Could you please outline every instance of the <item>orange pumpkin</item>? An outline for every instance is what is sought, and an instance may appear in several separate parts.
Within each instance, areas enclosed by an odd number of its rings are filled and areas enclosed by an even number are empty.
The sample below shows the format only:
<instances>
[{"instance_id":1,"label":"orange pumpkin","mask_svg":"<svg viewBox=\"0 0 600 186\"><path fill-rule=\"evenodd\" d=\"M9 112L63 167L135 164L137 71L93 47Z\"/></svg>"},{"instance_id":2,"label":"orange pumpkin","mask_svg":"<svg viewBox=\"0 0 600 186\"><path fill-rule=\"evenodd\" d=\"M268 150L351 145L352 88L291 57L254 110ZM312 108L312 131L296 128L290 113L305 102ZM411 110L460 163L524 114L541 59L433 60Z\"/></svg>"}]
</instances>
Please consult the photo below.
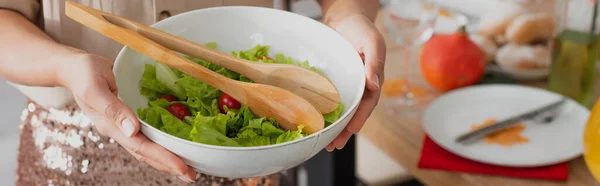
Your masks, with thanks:
<instances>
[{"instance_id":1,"label":"orange pumpkin","mask_svg":"<svg viewBox=\"0 0 600 186\"><path fill-rule=\"evenodd\" d=\"M440 91L444 92L463 87L475 84L483 77L485 70L485 53L472 41L469 38L464 27L461 27L456 33L437 35L431 38L423 47L420 58L421 68L422 73L425 79L431 86Z\"/></svg>"}]
</instances>

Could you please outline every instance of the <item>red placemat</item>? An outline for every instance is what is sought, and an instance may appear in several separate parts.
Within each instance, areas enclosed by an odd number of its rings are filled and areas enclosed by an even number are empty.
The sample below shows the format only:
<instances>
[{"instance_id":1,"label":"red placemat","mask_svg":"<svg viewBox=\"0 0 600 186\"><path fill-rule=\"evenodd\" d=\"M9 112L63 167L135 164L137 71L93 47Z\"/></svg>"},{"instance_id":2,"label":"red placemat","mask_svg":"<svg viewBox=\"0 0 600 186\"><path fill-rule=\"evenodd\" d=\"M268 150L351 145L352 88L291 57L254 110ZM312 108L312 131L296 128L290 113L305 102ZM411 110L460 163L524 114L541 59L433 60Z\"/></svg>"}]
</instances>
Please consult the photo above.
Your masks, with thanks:
<instances>
[{"instance_id":1,"label":"red placemat","mask_svg":"<svg viewBox=\"0 0 600 186\"><path fill-rule=\"evenodd\" d=\"M499 166L486 164L467 159L454 154L446 150L439 146L426 135L418 165L419 168L430 169L435 169L452 171L482 174L506 176L511 177L532 178L565 181L568 177L568 162L561 163L547 166L530 168L520 168Z\"/></svg>"}]
</instances>

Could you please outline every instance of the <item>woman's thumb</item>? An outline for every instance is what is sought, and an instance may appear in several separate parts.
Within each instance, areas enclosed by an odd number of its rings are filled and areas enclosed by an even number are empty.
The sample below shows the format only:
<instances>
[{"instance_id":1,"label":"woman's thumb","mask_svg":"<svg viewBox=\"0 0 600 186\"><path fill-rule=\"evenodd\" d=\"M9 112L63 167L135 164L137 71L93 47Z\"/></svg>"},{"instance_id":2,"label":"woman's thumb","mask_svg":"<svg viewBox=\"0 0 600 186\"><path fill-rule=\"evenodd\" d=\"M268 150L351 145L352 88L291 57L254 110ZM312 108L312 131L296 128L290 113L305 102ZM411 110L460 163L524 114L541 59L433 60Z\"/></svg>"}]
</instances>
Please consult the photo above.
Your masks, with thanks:
<instances>
[{"instance_id":1,"label":"woman's thumb","mask_svg":"<svg viewBox=\"0 0 600 186\"><path fill-rule=\"evenodd\" d=\"M105 113L108 118L111 118L114 124L118 125L122 133L126 136L130 137L134 135L138 132L139 128L139 123L137 120L135 115L131 109L126 105L122 102L117 99L106 107Z\"/></svg>"},{"instance_id":2,"label":"woman's thumb","mask_svg":"<svg viewBox=\"0 0 600 186\"><path fill-rule=\"evenodd\" d=\"M136 134L139 130L140 126L135 113L124 103L114 94L112 93L106 84L102 84L104 85L93 86L94 91L86 91L87 95L83 96L83 97L92 99L83 100L89 105L100 114L103 114L104 118L110 121L119 128L122 133L126 136L130 137Z\"/></svg>"}]
</instances>

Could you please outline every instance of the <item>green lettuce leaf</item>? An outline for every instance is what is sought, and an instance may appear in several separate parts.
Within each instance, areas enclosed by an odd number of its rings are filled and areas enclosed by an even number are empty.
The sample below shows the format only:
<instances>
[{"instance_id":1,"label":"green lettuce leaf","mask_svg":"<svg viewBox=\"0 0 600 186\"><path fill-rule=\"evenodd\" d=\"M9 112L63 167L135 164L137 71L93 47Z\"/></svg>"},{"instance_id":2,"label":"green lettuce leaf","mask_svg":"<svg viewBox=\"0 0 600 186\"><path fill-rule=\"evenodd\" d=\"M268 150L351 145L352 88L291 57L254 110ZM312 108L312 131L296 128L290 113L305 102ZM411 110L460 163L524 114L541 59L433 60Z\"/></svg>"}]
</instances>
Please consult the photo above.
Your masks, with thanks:
<instances>
[{"instance_id":1,"label":"green lettuce leaf","mask_svg":"<svg viewBox=\"0 0 600 186\"><path fill-rule=\"evenodd\" d=\"M229 120L232 120L235 113L231 112L226 115L222 114L218 114L215 116L207 116L197 115L194 121L194 127L190 134L190 138L194 141L202 143L217 145L230 146L241 146L237 142L227 137L227 124Z\"/></svg>"},{"instance_id":2,"label":"green lettuce leaf","mask_svg":"<svg viewBox=\"0 0 600 186\"><path fill-rule=\"evenodd\" d=\"M153 100L159 98L162 94L159 92L143 87L141 87L140 90L140 94L147 97L149 100Z\"/></svg>"},{"instance_id":3,"label":"green lettuce leaf","mask_svg":"<svg viewBox=\"0 0 600 186\"><path fill-rule=\"evenodd\" d=\"M217 43L215 42L209 42L204 45L207 47L213 49L217 49Z\"/></svg>"},{"instance_id":4,"label":"green lettuce leaf","mask_svg":"<svg viewBox=\"0 0 600 186\"><path fill-rule=\"evenodd\" d=\"M321 74L321 75L325 75L326 74L322 71L310 65L307 60L300 62L294 61L291 57L287 57L284 55L280 53L281 54L276 54L275 58L275 62L281 64L291 64L300 66L311 70Z\"/></svg>"},{"instance_id":5,"label":"green lettuce leaf","mask_svg":"<svg viewBox=\"0 0 600 186\"><path fill-rule=\"evenodd\" d=\"M200 65L213 71L215 71L222 68L222 67L205 61L200 59L185 55L184 57Z\"/></svg>"},{"instance_id":6,"label":"green lettuce leaf","mask_svg":"<svg viewBox=\"0 0 600 186\"><path fill-rule=\"evenodd\" d=\"M269 136L275 138L279 136L284 133L285 133L285 131L279 128L275 127L272 123L267 121L268 122L263 122L261 126L262 131L262 135L267 136Z\"/></svg>"},{"instance_id":7,"label":"green lettuce leaf","mask_svg":"<svg viewBox=\"0 0 600 186\"><path fill-rule=\"evenodd\" d=\"M170 113L170 112L163 108L154 106L156 107L151 107L155 109L157 109L160 113L161 119L163 126L159 129L167 133L183 139L188 139L189 141L189 135L192 129L192 126L182 121Z\"/></svg>"},{"instance_id":8,"label":"green lettuce leaf","mask_svg":"<svg viewBox=\"0 0 600 186\"><path fill-rule=\"evenodd\" d=\"M259 119L255 119L249 120L249 124L248 124L247 128L260 129L262 129L262 124L265 118L257 118Z\"/></svg>"},{"instance_id":9,"label":"green lettuce leaf","mask_svg":"<svg viewBox=\"0 0 600 186\"><path fill-rule=\"evenodd\" d=\"M304 137L304 135L302 133L303 126L301 124L299 127L298 125L298 130L294 131L287 131L283 134L278 137L277 137L276 141L277 145L279 143L284 143L290 141L292 141Z\"/></svg>"},{"instance_id":10,"label":"green lettuce leaf","mask_svg":"<svg viewBox=\"0 0 600 186\"><path fill-rule=\"evenodd\" d=\"M165 94L172 94L172 91L165 85L156 79L156 70L155 66L146 63L144 72L139 82L140 86L140 94L144 95L145 96L150 100L152 100L157 99L160 95Z\"/></svg>"},{"instance_id":11,"label":"green lettuce leaf","mask_svg":"<svg viewBox=\"0 0 600 186\"><path fill-rule=\"evenodd\" d=\"M342 113L345 108L344 103L343 105L340 101L339 105L336 110L333 111L329 113L323 115L325 122L325 127L329 126L330 125L339 119Z\"/></svg>"},{"instance_id":12,"label":"green lettuce leaf","mask_svg":"<svg viewBox=\"0 0 600 186\"><path fill-rule=\"evenodd\" d=\"M269 46L262 46L259 44L251 49L238 52L232 52L232 55L237 57L240 58L252 61L257 61L263 57L268 55Z\"/></svg>"},{"instance_id":13,"label":"green lettuce leaf","mask_svg":"<svg viewBox=\"0 0 600 186\"><path fill-rule=\"evenodd\" d=\"M147 108L138 108L137 112L140 119L144 121L150 125L158 129L162 128L162 124L160 112L159 110L153 107L149 107Z\"/></svg>"},{"instance_id":14,"label":"green lettuce leaf","mask_svg":"<svg viewBox=\"0 0 600 186\"><path fill-rule=\"evenodd\" d=\"M234 140L219 132L215 129L207 125L194 125L189 137L192 141L200 143L221 146L242 146Z\"/></svg>"},{"instance_id":15,"label":"green lettuce leaf","mask_svg":"<svg viewBox=\"0 0 600 186\"><path fill-rule=\"evenodd\" d=\"M197 114L205 116L214 116L218 114L219 113L218 104L216 99L208 100L198 100L193 98L189 98L187 102L181 102L189 109L192 114Z\"/></svg>"},{"instance_id":16,"label":"green lettuce leaf","mask_svg":"<svg viewBox=\"0 0 600 186\"><path fill-rule=\"evenodd\" d=\"M237 138L234 138L234 140L243 146L261 146L270 145L271 143L271 138L268 136L262 136L254 129L248 128L237 135Z\"/></svg>"},{"instance_id":17,"label":"green lettuce leaf","mask_svg":"<svg viewBox=\"0 0 600 186\"><path fill-rule=\"evenodd\" d=\"M178 80L176 83L184 89L185 89L188 98L193 98L199 100L209 100L218 98L221 94L219 90L191 76L186 76Z\"/></svg>"},{"instance_id":18,"label":"green lettuce leaf","mask_svg":"<svg viewBox=\"0 0 600 186\"><path fill-rule=\"evenodd\" d=\"M270 137L266 136L254 136L256 137L246 138L234 138L234 140L243 146L249 147L254 146L262 146L271 145L272 143L272 141Z\"/></svg>"},{"instance_id":19,"label":"green lettuce leaf","mask_svg":"<svg viewBox=\"0 0 600 186\"><path fill-rule=\"evenodd\" d=\"M214 87L210 86L195 78L173 69L176 77L175 84L185 90L185 99L173 102L169 102L164 99L159 99L160 95L168 94L173 95L169 88L156 79L156 67L152 65L146 65L144 73L140 82L140 94L149 98L148 108L141 108L137 110L139 117L154 127L175 136L199 143L223 146L262 146L292 141L304 137L302 130L303 126L299 126L297 130L288 131L281 129L278 122L271 118L257 117L245 104L239 109L226 109L226 114L220 113L218 106L218 99L222 92ZM257 45L251 49L231 52L234 56L256 62L290 64L301 66L323 74L322 72L312 66L306 61L298 62L282 54L277 54L274 59L268 58L269 46ZM184 56L192 61L206 68L232 79L245 82L253 82L249 78L217 65L189 56ZM187 117L182 121L164 109L174 103L183 103L190 111L192 115ZM323 115L327 126L339 119L345 106L341 104L335 111ZM209 41L205 46L216 49L218 44Z\"/></svg>"},{"instance_id":20,"label":"green lettuce leaf","mask_svg":"<svg viewBox=\"0 0 600 186\"><path fill-rule=\"evenodd\" d=\"M180 120L164 108L157 106L153 106L146 108L141 108L137 110L138 114L142 120L154 127L162 131L180 138L185 139L189 139L189 134L192 128L192 126Z\"/></svg>"},{"instance_id":21,"label":"green lettuce leaf","mask_svg":"<svg viewBox=\"0 0 600 186\"><path fill-rule=\"evenodd\" d=\"M164 99L160 98L162 99L157 99L153 101L150 101L149 104L151 107L157 106L155 107L160 107L165 108L172 104L177 103L175 102L169 102L165 99Z\"/></svg>"},{"instance_id":22,"label":"green lettuce leaf","mask_svg":"<svg viewBox=\"0 0 600 186\"><path fill-rule=\"evenodd\" d=\"M197 115L195 119L194 120L194 126L203 125L205 125L209 126L214 129L218 132L224 135L226 135L227 129L227 122L231 119L231 115L218 114L215 116L207 116Z\"/></svg>"}]
</instances>

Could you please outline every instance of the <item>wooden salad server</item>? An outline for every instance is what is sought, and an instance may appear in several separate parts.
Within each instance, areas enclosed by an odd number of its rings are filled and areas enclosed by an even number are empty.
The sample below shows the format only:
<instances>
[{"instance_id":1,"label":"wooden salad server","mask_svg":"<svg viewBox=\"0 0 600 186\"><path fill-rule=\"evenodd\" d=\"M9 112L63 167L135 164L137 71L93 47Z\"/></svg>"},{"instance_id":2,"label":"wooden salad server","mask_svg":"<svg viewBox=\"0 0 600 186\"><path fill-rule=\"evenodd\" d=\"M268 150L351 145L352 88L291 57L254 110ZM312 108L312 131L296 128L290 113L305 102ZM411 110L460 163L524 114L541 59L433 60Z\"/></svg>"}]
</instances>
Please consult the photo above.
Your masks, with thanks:
<instances>
[{"instance_id":1,"label":"wooden salad server","mask_svg":"<svg viewBox=\"0 0 600 186\"><path fill-rule=\"evenodd\" d=\"M340 96L338 91L334 84L324 76L306 68L295 65L285 64L259 63L239 58L223 52L209 48L205 46L168 33L124 18L113 15L103 17L109 22L123 28L136 32L165 47L174 51L189 55L223 67L241 74L258 83L271 85L286 89L302 97L311 103L323 114L334 111L339 106Z\"/></svg>"},{"instance_id":2,"label":"wooden salad server","mask_svg":"<svg viewBox=\"0 0 600 186\"><path fill-rule=\"evenodd\" d=\"M242 82L228 78L191 61L150 39L134 31L110 23L107 19L123 19L111 14L69 1L67 1L65 7L65 12L68 17L122 44L148 56L162 63L200 80L205 83L214 87L228 94L243 104L249 107L252 112L261 117L267 117L275 119L283 129L290 130L297 130L299 125L304 125L303 132L310 134L314 133L324 128L324 119L322 113L318 110L309 102L305 99L285 89L269 85L263 84ZM209 56L211 61L222 61L230 58L211 50L202 50L203 55ZM239 64L245 64L247 68L252 68L261 69L244 62ZM272 78L276 79L281 76L265 75L264 78ZM285 75L291 76L292 70ZM167 42L165 37L161 43ZM255 73L265 72L257 70Z\"/></svg>"}]
</instances>

